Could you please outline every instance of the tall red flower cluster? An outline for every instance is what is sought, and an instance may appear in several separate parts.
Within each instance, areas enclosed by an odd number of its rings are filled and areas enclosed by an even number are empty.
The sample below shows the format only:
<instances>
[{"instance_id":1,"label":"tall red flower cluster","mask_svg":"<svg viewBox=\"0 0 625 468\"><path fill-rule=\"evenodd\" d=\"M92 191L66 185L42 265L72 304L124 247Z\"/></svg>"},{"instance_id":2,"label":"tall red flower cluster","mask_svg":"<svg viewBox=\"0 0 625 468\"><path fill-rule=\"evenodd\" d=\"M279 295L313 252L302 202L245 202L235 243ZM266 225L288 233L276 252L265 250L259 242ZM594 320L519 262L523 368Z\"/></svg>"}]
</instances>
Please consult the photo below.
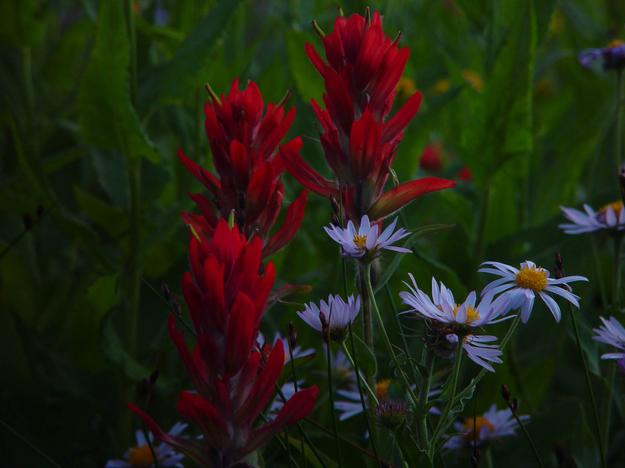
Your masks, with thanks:
<instances>
[{"instance_id":1,"label":"tall red flower cluster","mask_svg":"<svg viewBox=\"0 0 625 468\"><path fill-rule=\"evenodd\" d=\"M206 188L210 194L209 198L199 194L190 194L200 211L200 215L184 213L184 219L193 229L207 236L211 236L220 218L228 218L233 212L238 228L247 236L258 235L264 242L263 257L273 253L288 243L298 230L304 215L307 194L304 190L287 210L284 221L280 229L271 236L271 230L282 208L284 187L280 177L285 168L281 158L275 157L277 148L289 129L295 116L295 109L286 112L282 104L268 104L265 110L262 96L256 84L250 81L243 90L239 90L239 83L235 79L228 94L219 97L213 94L211 101L205 105L205 129L211 148L214 165L218 173L217 177L186 156L181 149L178 153L180 161ZM301 142L297 139L286 143L283 147L287 152L297 154Z\"/></svg>"},{"instance_id":2,"label":"tall red flower cluster","mask_svg":"<svg viewBox=\"0 0 625 468\"><path fill-rule=\"evenodd\" d=\"M289 171L302 185L319 194L341 200L348 218L358 221L364 213L374 220L384 218L422 194L455 186L452 181L431 177L406 182L385 192L384 190L398 146L403 137L403 131L415 115L420 105L421 94L416 91L393 116L389 116L392 108L396 89L409 55L409 49L398 47L398 40L393 40L384 34L381 18L377 12L371 18L367 10L367 16L355 14L348 18L338 17L335 21L334 30L322 38L327 62L321 58L310 43L306 45L306 51L313 65L324 79L325 91L323 98L325 110L313 100L312 105L322 129L321 140L327 162L336 176L336 180L329 180L323 177L302 159L295 144L281 149L280 153Z\"/></svg>"},{"instance_id":3,"label":"tall red flower cluster","mask_svg":"<svg viewBox=\"0 0 625 468\"><path fill-rule=\"evenodd\" d=\"M141 416L157 439L179 449L201 466L231 467L287 426L305 417L313 410L318 390L316 386L295 393L284 405L274 421L255 427L255 422L274 394L285 360L282 341L278 340L271 349L259 352L255 343L260 321L265 309L267 299L274 282L275 271L272 262L266 265L261 275L263 241L256 235L250 241L236 226L231 229L223 219L216 224L212 239L206 240L192 236L190 243L190 259L191 271L184 274L182 288L190 314L197 342L193 351L189 351L172 315L169 321L169 335L177 347L194 387L194 391L181 391L176 408L182 417L196 425L203 435L203 440L194 440L171 436L160 428L151 417L132 405L131 409Z\"/></svg>"}]
</instances>

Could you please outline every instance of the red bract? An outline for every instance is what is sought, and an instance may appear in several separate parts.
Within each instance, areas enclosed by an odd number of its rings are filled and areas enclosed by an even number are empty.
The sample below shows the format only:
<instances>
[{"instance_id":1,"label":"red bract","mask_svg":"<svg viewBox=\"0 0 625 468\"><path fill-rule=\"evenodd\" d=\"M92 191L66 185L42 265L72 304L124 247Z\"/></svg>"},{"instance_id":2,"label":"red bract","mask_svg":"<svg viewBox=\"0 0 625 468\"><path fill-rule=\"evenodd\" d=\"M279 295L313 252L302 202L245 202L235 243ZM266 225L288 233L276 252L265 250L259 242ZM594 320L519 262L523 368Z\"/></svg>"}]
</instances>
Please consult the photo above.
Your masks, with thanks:
<instances>
[{"instance_id":1,"label":"red bract","mask_svg":"<svg viewBox=\"0 0 625 468\"><path fill-rule=\"evenodd\" d=\"M268 104L265 111L261 93L254 82L250 82L245 89L239 90L238 80L234 80L228 95L214 96L205 106L205 127L219 179L190 159L179 149L178 156L183 165L205 186L211 196L207 198L200 194L190 194L200 211L201 215L186 213L182 214L185 220L192 228L206 236L211 236L220 218L228 218L233 211L236 224L247 236L258 235L265 242L263 257L281 249L295 234L302 222L307 194L304 190L289 207L282 227L272 236L270 232L281 210L284 188L280 178L284 168L282 160L275 156L278 146L291 126L295 113L295 108L286 113L282 105ZM300 144L295 140L284 145L288 150L297 152Z\"/></svg>"},{"instance_id":2,"label":"red bract","mask_svg":"<svg viewBox=\"0 0 625 468\"><path fill-rule=\"evenodd\" d=\"M383 195L392 162L406 127L418 110L422 98L419 92L414 93L393 116L389 116L393 103L396 88L409 55L408 49L398 47L398 39L392 40L384 34L381 19L377 11L372 18L355 14L348 18L338 17L335 21L334 30L323 38L327 62L322 59L310 44L306 44L306 51L311 61L324 80L325 88L323 99L326 109L321 108L313 99L312 105L322 130L321 141L327 162L336 176L334 181L325 179L301 158L295 146L281 148L280 153L289 172L303 185L321 195L342 199L348 218L359 220L363 214L372 214L373 206L378 217L384 218L421 194L455 186L453 181L431 177L402 184L394 190L402 194L401 199L392 200Z\"/></svg>"},{"instance_id":3,"label":"red bract","mask_svg":"<svg viewBox=\"0 0 625 468\"><path fill-rule=\"evenodd\" d=\"M169 334L176 346L189 375L195 391L181 391L176 408L181 416L197 426L204 438L199 441L170 436L139 408L129 405L132 410L141 416L157 439L179 449L201 466L231 467L287 426L305 417L313 410L318 390L316 386L298 392L289 399L274 420L261 426L255 426L256 420L271 400L285 361L283 343L279 340L261 355L255 344L259 323L265 309L266 302L274 281L274 266L269 262L261 275L262 240L255 235L249 242L236 226L231 230L223 219L217 223L212 240L201 240L193 236L190 245L190 259L191 271L184 274L182 288L190 314L197 341L194 351L189 350L173 316L169 320Z\"/></svg>"}]
</instances>

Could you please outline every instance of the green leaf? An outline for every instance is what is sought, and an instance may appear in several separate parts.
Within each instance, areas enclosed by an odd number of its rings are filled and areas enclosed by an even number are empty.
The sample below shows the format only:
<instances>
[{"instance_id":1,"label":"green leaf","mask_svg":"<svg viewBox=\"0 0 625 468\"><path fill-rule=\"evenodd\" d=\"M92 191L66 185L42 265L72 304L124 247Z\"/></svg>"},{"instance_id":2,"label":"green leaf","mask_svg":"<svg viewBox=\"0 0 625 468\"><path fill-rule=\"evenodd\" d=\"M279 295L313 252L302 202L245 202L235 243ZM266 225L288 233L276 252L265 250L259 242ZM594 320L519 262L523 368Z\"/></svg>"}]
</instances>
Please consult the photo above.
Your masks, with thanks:
<instances>
[{"instance_id":1,"label":"green leaf","mask_svg":"<svg viewBox=\"0 0 625 468\"><path fill-rule=\"evenodd\" d=\"M316 76L316 72L313 66L310 62L304 48L306 42L310 41L310 34L300 31L288 31L285 35L285 43L287 47L287 52L289 64L289 68L293 76L298 91L303 101L308 101L312 98L319 100L323 92L323 83L321 78Z\"/></svg>"},{"instance_id":2,"label":"green leaf","mask_svg":"<svg viewBox=\"0 0 625 468\"><path fill-rule=\"evenodd\" d=\"M130 88L130 48L126 30L126 22L121 1L102 1L100 5L97 22L97 30L94 47L86 69L79 97L79 108L83 134L88 140L102 149L114 149L121 150L125 157L132 159L144 157L156 162L159 158L153 145L143 131L138 117L132 104Z\"/></svg>"},{"instance_id":3,"label":"green leaf","mask_svg":"<svg viewBox=\"0 0 625 468\"><path fill-rule=\"evenodd\" d=\"M110 235L115 237L123 233L128 229L128 216L124 209L113 206L98 198L86 192L78 187L74 187L74 195L79 206L87 218Z\"/></svg>"},{"instance_id":4,"label":"green leaf","mask_svg":"<svg viewBox=\"0 0 625 468\"><path fill-rule=\"evenodd\" d=\"M145 82L140 91L141 102L149 104L157 98L161 100L179 98L186 95L189 91L197 89L203 82L208 73L212 61L210 55L214 47L240 2L240 0L216 1L215 6L203 17L177 50L171 60L158 66L147 74Z\"/></svg>"},{"instance_id":5,"label":"green leaf","mask_svg":"<svg viewBox=\"0 0 625 468\"><path fill-rule=\"evenodd\" d=\"M423 226L414 230L403 245L404 248L411 249L421 235L430 232L453 228L456 225L450 224L433 224L431 225ZM376 285L373 292L378 292L390 281L401 262L404 257L403 255L396 255L388 266L384 269L384 273L380 280Z\"/></svg>"},{"instance_id":6,"label":"green leaf","mask_svg":"<svg viewBox=\"0 0 625 468\"><path fill-rule=\"evenodd\" d=\"M353 339L354 339L355 357L360 370L366 375L376 375L378 366L376 358L374 354L367 344L356 334L352 333ZM350 355L351 353L351 342L347 345ZM349 340L348 336L347 340Z\"/></svg>"},{"instance_id":7,"label":"green leaf","mask_svg":"<svg viewBox=\"0 0 625 468\"><path fill-rule=\"evenodd\" d=\"M131 356L127 352L123 347L122 343L113 326L111 318L103 320L102 336L101 341L103 353L113 362L123 369L124 374L129 378L135 381L139 381L146 378L150 375L150 371L139 363Z\"/></svg>"}]
</instances>

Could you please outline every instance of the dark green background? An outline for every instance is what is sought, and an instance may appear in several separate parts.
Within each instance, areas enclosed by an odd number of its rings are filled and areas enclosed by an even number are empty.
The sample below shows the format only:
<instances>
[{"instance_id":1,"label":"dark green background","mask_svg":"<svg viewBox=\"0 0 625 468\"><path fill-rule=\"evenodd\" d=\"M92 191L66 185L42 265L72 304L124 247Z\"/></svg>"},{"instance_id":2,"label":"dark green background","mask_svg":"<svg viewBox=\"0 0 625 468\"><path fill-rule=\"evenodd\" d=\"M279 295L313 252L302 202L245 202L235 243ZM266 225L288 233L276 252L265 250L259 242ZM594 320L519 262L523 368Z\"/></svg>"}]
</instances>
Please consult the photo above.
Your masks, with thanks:
<instances>
[{"instance_id":1,"label":"dark green background","mask_svg":"<svg viewBox=\"0 0 625 468\"><path fill-rule=\"evenodd\" d=\"M320 99L322 83L302 50L306 41L320 45L310 25L312 18L330 32L338 3L333 1L140 1L136 11L136 74L124 2L119 0L49 1L3 0L0 6L0 249L0 417L64 466L101 466L109 458L118 458L134 442L127 430L139 424L124 407L136 383L158 367L161 375L152 412L165 428L175 421L175 392L189 386L164 329L168 308L160 296L160 283L166 281L176 294L186 263L187 232L178 213L192 206L185 193L200 188L176 161L178 146L210 168L210 157L202 123L205 81L221 95L235 78L256 80L267 101L277 102L289 88L298 114L289 136L304 136L303 157L326 173L309 99ZM590 237L567 237L558 230L560 205L600 204L616 199L613 131L615 74L581 69L576 58L580 49L605 46L612 39L624 36L625 4L616 0L473 0L385 1L371 4L383 13L386 34L402 33L401 44L412 49L405 73L425 95L421 109L407 131L393 167L402 182L420 176L418 157L427 143L437 141L445 147L443 176L451 178L466 164L475 178L451 190L423 197L403 211L403 222L409 230L439 222L454 226L420 236L413 255L405 255L390 287L395 295L409 270L424 284L435 274L461 295L486 281L474 273L477 262L487 259L516 263L529 258L551 269L555 250L562 251L568 273L590 276L591 284L577 289L583 297L580 315L592 372L607 375L607 365L598 363L599 347L590 341L590 329L602 313ZM521 328L503 364L477 388L477 412L500 400L497 387L505 381L521 399L521 412L532 414L530 429L545 459L554 465L553 445L559 444L575 456L580 466L593 466L594 449L587 398L568 320L556 325L544 306L538 303L529 325ZM311 284L313 292L293 299L301 302L343 291L337 249L320 228L331 219L328 201L311 194L303 226L289 246L274 257L280 283ZM320 342L295 315L298 305L278 304L266 314L263 328L269 335L292 319L300 331L300 343L320 349ZM0 427L0 464L7 466L45 466L43 461L10 433ZM532 459L524 438L507 439L494 448L495 466L530 466ZM618 404L610 447L613 467L624 457L622 407ZM600 265L610 291L611 249L607 240L598 239ZM325 386L322 358L305 365L305 381ZM311 428L310 433L323 451L333 454L333 442ZM462 76L467 68L480 75L484 86L478 92ZM345 435L359 440L363 427L356 421L341 426ZM364 11L365 2L339 2L346 14ZM268 467L287 463L278 450L267 451ZM294 199L300 187L286 174L287 201ZM136 344L127 337L134 309L138 311ZM601 408L605 407L605 380L594 376ZM322 396L315 418L329 425L326 402ZM167 25L154 24L157 5L168 13ZM23 231L26 212L33 221L32 229L9 246ZM450 83L443 95L433 89L441 79ZM376 267L381 275L392 257L386 255ZM418 337L409 337L415 353L422 347ZM459 466L468 466L468 453L457 458ZM383 314L393 313L381 295ZM478 369L469 363L464 377ZM355 467L361 460L350 452Z\"/></svg>"}]
</instances>

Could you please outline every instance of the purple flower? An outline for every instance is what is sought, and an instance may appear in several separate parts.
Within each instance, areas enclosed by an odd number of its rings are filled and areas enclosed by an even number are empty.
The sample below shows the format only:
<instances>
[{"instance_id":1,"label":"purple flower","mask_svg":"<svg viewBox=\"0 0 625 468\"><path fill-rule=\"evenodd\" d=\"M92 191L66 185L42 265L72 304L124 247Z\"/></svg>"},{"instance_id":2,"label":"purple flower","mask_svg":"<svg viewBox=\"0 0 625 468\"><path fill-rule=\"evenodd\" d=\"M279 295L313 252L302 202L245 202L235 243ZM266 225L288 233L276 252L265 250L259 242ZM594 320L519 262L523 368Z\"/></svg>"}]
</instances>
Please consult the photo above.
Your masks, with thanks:
<instances>
[{"instance_id":1,"label":"purple flower","mask_svg":"<svg viewBox=\"0 0 625 468\"><path fill-rule=\"evenodd\" d=\"M585 49L580 53L578 59L583 68L591 68L593 63L601 59L604 70L620 69L625 67L625 43L619 40L613 40L607 47L601 48Z\"/></svg>"}]
</instances>

